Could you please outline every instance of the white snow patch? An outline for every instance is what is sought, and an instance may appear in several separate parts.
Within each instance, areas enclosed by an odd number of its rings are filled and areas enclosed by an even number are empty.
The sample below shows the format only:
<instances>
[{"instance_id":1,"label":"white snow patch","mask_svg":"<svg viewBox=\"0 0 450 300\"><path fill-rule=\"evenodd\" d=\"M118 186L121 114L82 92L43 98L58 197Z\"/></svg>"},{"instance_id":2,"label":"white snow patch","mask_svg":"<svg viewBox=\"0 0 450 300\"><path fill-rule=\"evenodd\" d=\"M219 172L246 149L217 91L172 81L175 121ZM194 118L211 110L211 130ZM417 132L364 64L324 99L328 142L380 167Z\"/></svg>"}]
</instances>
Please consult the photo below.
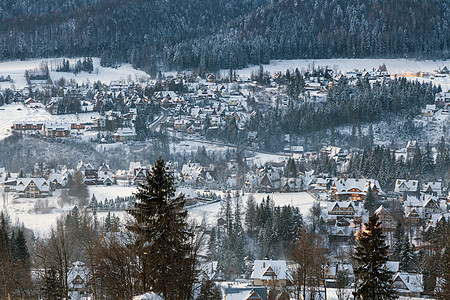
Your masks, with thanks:
<instances>
[{"instance_id":1,"label":"white snow patch","mask_svg":"<svg viewBox=\"0 0 450 300\"><path fill-rule=\"evenodd\" d=\"M53 81L56 81L63 77L68 81L72 79L79 84L100 81L108 84L112 81L120 81L124 82L133 81L138 81L140 78L145 80L151 77L143 71L134 69L130 64L123 64L117 68L112 68L102 67L100 64L100 58L93 58L94 70L92 73L82 72L77 74L62 72L56 72L56 67L62 62L63 58L52 58L48 59L39 59L20 61L16 61L0 62L0 75L6 76L10 75L14 82L13 83L5 82L0 83L0 89L11 88L22 89L26 87L27 83L25 77L25 70L39 68L41 64L46 63L48 64L50 71L50 76ZM74 64L78 60L83 60L83 58L70 58L70 64Z\"/></svg>"}]
</instances>

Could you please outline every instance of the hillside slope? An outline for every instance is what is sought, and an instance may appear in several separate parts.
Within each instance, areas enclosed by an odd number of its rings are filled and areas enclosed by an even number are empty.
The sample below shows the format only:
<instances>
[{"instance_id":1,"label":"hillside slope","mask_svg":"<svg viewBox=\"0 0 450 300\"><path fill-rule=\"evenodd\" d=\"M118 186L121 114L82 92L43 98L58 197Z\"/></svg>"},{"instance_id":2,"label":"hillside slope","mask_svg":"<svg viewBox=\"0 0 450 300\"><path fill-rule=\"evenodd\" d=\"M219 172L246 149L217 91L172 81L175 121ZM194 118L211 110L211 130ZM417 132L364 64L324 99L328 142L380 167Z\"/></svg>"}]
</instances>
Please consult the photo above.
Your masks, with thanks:
<instances>
[{"instance_id":1,"label":"hillside slope","mask_svg":"<svg viewBox=\"0 0 450 300\"><path fill-rule=\"evenodd\" d=\"M188 1L176 0L159 1L153 0L50 0L24 0L17 2L8 0L0 4L0 60L37 57L80 56L100 56L104 65L128 62L153 74L162 69L177 69L198 68L202 71L229 68L240 68L250 64L266 63L271 59L350 57L391 57L448 58L450 46L450 1L428 0L409 1L373 0L282 0L278 1L260 0L192 0Z\"/></svg>"}]
</instances>

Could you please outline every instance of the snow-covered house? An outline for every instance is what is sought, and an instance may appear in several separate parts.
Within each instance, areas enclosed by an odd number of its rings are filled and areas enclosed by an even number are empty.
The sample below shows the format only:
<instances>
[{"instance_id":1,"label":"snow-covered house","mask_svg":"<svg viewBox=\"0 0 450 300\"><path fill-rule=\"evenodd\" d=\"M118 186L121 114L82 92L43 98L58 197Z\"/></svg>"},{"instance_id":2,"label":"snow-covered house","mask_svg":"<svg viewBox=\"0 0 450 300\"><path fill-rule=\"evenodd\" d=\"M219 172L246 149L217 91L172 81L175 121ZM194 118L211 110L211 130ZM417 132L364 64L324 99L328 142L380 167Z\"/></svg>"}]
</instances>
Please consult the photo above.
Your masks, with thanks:
<instances>
[{"instance_id":1,"label":"snow-covered house","mask_svg":"<svg viewBox=\"0 0 450 300\"><path fill-rule=\"evenodd\" d=\"M183 165L181 173L184 183L189 184L195 184L199 178L202 173L203 169L203 167L198 163L193 163L189 162L189 163Z\"/></svg>"},{"instance_id":2,"label":"snow-covered house","mask_svg":"<svg viewBox=\"0 0 450 300\"><path fill-rule=\"evenodd\" d=\"M134 128L118 128L116 132L113 136L116 141L125 142L123 141L135 140L137 136Z\"/></svg>"},{"instance_id":3,"label":"snow-covered house","mask_svg":"<svg viewBox=\"0 0 450 300\"><path fill-rule=\"evenodd\" d=\"M149 171L146 167L141 167L139 168L135 168L133 171L133 184L136 185L143 184L146 182Z\"/></svg>"},{"instance_id":4,"label":"snow-covered house","mask_svg":"<svg viewBox=\"0 0 450 300\"><path fill-rule=\"evenodd\" d=\"M450 220L450 213L446 212L447 213L435 213L431 214L426 225L425 231L427 231L432 228L434 228L439 225L443 225L449 222Z\"/></svg>"},{"instance_id":5,"label":"snow-covered house","mask_svg":"<svg viewBox=\"0 0 450 300\"><path fill-rule=\"evenodd\" d=\"M417 145L417 141L411 140L409 140L407 144L406 150L407 154L406 159L408 160L412 160L416 151Z\"/></svg>"},{"instance_id":6,"label":"snow-covered house","mask_svg":"<svg viewBox=\"0 0 450 300\"><path fill-rule=\"evenodd\" d=\"M315 179L315 183L311 184L311 187L316 191L329 191L331 187L332 181L332 179L330 178L324 178L320 177Z\"/></svg>"},{"instance_id":7,"label":"snow-covered house","mask_svg":"<svg viewBox=\"0 0 450 300\"><path fill-rule=\"evenodd\" d=\"M226 288L225 291L225 298L223 299L232 300L266 300L267 298L267 289L264 287L246 287L244 288L240 287L242 288Z\"/></svg>"},{"instance_id":8,"label":"snow-covered house","mask_svg":"<svg viewBox=\"0 0 450 300\"><path fill-rule=\"evenodd\" d=\"M448 92L441 92L436 94L435 97L435 105L438 107L442 107L444 108L450 106L450 91Z\"/></svg>"},{"instance_id":9,"label":"snow-covered house","mask_svg":"<svg viewBox=\"0 0 450 300\"><path fill-rule=\"evenodd\" d=\"M18 178L17 183L14 189L18 197L33 198L48 197L50 193L50 188L49 184L47 180L43 178Z\"/></svg>"},{"instance_id":10,"label":"snow-covered house","mask_svg":"<svg viewBox=\"0 0 450 300\"><path fill-rule=\"evenodd\" d=\"M280 187L282 192L297 192L302 190L303 188L303 182L301 178L297 178L291 177L290 178L286 177L281 177L280 182Z\"/></svg>"},{"instance_id":11,"label":"snow-covered house","mask_svg":"<svg viewBox=\"0 0 450 300\"><path fill-rule=\"evenodd\" d=\"M359 203L351 201L342 201L338 202L327 202L327 222L334 224L338 220L344 218L353 220L356 223L360 223L363 211L363 207Z\"/></svg>"},{"instance_id":12,"label":"snow-covered house","mask_svg":"<svg viewBox=\"0 0 450 300\"><path fill-rule=\"evenodd\" d=\"M418 180L398 179L397 179L395 183L394 193L414 192L418 190Z\"/></svg>"},{"instance_id":13,"label":"snow-covered house","mask_svg":"<svg viewBox=\"0 0 450 300\"><path fill-rule=\"evenodd\" d=\"M383 232L386 236L388 242L391 238L391 233L394 231L395 227L395 223L394 219L383 206L382 204L378 209L376 209L374 213L378 216Z\"/></svg>"},{"instance_id":14,"label":"snow-covered house","mask_svg":"<svg viewBox=\"0 0 450 300\"><path fill-rule=\"evenodd\" d=\"M99 184L108 185L112 185L113 181L113 178L114 174L109 167L109 166L104 163L99 167L98 172L98 182Z\"/></svg>"},{"instance_id":15,"label":"snow-covered house","mask_svg":"<svg viewBox=\"0 0 450 300\"><path fill-rule=\"evenodd\" d=\"M42 130L44 136L49 137L70 137L71 127L71 125L69 124L45 123Z\"/></svg>"},{"instance_id":16,"label":"snow-covered house","mask_svg":"<svg viewBox=\"0 0 450 300\"><path fill-rule=\"evenodd\" d=\"M90 292L89 286L89 282L91 279L91 274L89 270L82 261L76 261L70 269L67 276L67 280L69 293L72 299L80 299L81 297L85 297L89 296Z\"/></svg>"},{"instance_id":17,"label":"snow-covered house","mask_svg":"<svg viewBox=\"0 0 450 300\"><path fill-rule=\"evenodd\" d=\"M59 187L64 187L67 185L68 181L68 174L56 173L51 173L49 176L48 181L50 185L54 188Z\"/></svg>"},{"instance_id":18,"label":"snow-covered house","mask_svg":"<svg viewBox=\"0 0 450 300\"><path fill-rule=\"evenodd\" d=\"M424 182L421 189L421 192L426 193L432 194L439 197L442 196L442 182L438 181L434 182L434 181L432 182Z\"/></svg>"},{"instance_id":19,"label":"snow-covered house","mask_svg":"<svg viewBox=\"0 0 450 300\"><path fill-rule=\"evenodd\" d=\"M353 268L351 264L346 264L338 263L336 264L326 264L324 267L324 278L325 278L327 282L327 286L332 287L334 286L336 277L338 273L339 272L343 272L349 277L354 277Z\"/></svg>"},{"instance_id":20,"label":"snow-covered house","mask_svg":"<svg viewBox=\"0 0 450 300\"><path fill-rule=\"evenodd\" d=\"M385 194L382 190L378 180L372 179L350 179L342 180L342 179L334 182L331 188L331 195L333 199L341 201L345 201L349 200L352 201L356 201L365 200L369 187L371 188L373 195L378 196L384 196Z\"/></svg>"},{"instance_id":21,"label":"snow-covered house","mask_svg":"<svg viewBox=\"0 0 450 300\"><path fill-rule=\"evenodd\" d=\"M254 264L253 271L250 278L254 286L287 286L290 277L288 268L286 260L255 260Z\"/></svg>"},{"instance_id":22,"label":"snow-covered house","mask_svg":"<svg viewBox=\"0 0 450 300\"><path fill-rule=\"evenodd\" d=\"M420 297L424 290L423 279L423 274L417 274L400 272L395 275L393 280L392 287L396 293L403 296L414 297Z\"/></svg>"},{"instance_id":23,"label":"snow-covered house","mask_svg":"<svg viewBox=\"0 0 450 300\"><path fill-rule=\"evenodd\" d=\"M259 188L261 192L270 192L279 191L281 186L281 179L280 172L275 168L271 165L268 165L258 171L260 179L259 182L260 182L260 186Z\"/></svg>"}]
</instances>

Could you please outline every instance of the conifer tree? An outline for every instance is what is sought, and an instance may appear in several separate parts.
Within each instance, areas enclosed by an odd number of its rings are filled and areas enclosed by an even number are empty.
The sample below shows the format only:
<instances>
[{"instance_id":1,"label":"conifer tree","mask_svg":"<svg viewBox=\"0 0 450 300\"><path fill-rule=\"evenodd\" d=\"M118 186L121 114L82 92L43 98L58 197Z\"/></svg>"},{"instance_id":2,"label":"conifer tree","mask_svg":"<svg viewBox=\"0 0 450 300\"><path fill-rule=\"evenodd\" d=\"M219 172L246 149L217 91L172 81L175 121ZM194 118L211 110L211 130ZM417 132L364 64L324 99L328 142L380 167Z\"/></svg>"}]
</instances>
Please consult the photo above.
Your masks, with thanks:
<instances>
[{"instance_id":1,"label":"conifer tree","mask_svg":"<svg viewBox=\"0 0 450 300\"><path fill-rule=\"evenodd\" d=\"M197 300L221 300L222 298L222 294L219 288L215 285L215 283L211 280L205 279L207 280L202 281L202 283L200 289L200 293L198 297L197 296Z\"/></svg>"},{"instance_id":2,"label":"conifer tree","mask_svg":"<svg viewBox=\"0 0 450 300\"><path fill-rule=\"evenodd\" d=\"M400 256L402 251L402 247L403 237L405 233L402 225L401 222L397 222L396 228L395 228L393 236L394 242L393 249L391 257L391 260L400 260Z\"/></svg>"},{"instance_id":3,"label":"conifer tree","mask_svg":"<svg viewBox=\"0 0 450 300\"><path fill-rule=\"evenodd\" d=\"M374 212L375 208L375 198L372 191L371 187L369 186L367 193L367 194L366 198L364 202L364 208L371 214Z\"/></svg>"},{"instance_id":4,"label":"conifer tree","mask_svg":"<svg viewBox=\"0 0 450 300\"><path fill-rule=\"evenodd\" d=\"M443 255L442 264L442 274L440 290L437 295L436 294L438 300L447 300L449 295L450 295L450 245L447 245L447 246Z\"/></svg>"},{"instance_id":5,"label":"conifer tree","mask_svg":"<svg viewBox=\"0 0 450 300\"><path fill-rule=\"evenodd\" d=\"M354 294L355 299L362 300L388 300L396 298L391 286L392 282L392 273L384 268L387 258L387 252L388 246L385 245L385 238L382 232L381 223L378 219L378 215L374 214L369 218L368 223L365 223L365 229L358 238L358 244L353 258L355 259L357 266L355 270L355 275L357 279L356 284L356 290Z\"/></svg>"},{"instance_id":6,"label":"conifer tree","mask_svg":"<svg viewBox=\"0 0 450 300\"><path fill-rule=\"evenodd\" d=\"M404 235L403 238L401 254L400 261L400 270L406 272L407 272L411 271L411 267L413 259L413 255L410 243L409 244L409 239L407 235Z\"/></svg>"},{"instance_id":7,"label":"conifer tree","mask_svg":"<svg viewBox=\"0 0 450 300\"><path fill-rule=\"evenodd\" d=\"M257 204L256 203L253 195L249 195L246 203L247 207L245 217L245 225L246 225L249 236L253 237L254 232L256 225L257 220L256 219L256 208Z\"/></svg>"},{"instance_id":8,"label":"conifer tree","mask_svg":"<svg viewBox=\"0 0 450 300\"><path fill-rule=\"evenodd\" d=\"M245 242L244 231L242 225L241 206L240 201L242 200L238 196L235 201L235 205L233 231L233 246L235 258L235 264L237 268L242 271L244 268L244 263L245 251L244 253Z\"/></svg>"},{"instance_id":9,"label":"conifer tree","mask_svg":"<svg viewBox=\"0 0 450 300\"><path fill-rule=\"evenodd\" d=\"M192 288L195 277L195 256L192 256L193 244L190 242L193 234L186 221L187 213L183 208L185 202L184 195L175 196L174 179L170 173L166 172L164 161L160 157L147 177L146 184L138 186L138 191L135 195L136 199L135 208L128 211L134 220L127 228L137 236L133 247L142 262L142 282L144 291L151 290L159 294L165 299L192 299Z\"/></svg>"},{"instance_id":10,"label":"conifer tree","mask_svg":"<svg viewBox=\"0 0 450 300\"><path fill-rule=\"evenodd\" d=\"M62 299L65 297L63 288L60 284L60 281L58 277L57 272L56 270L51 268L46 271L45 274L44 280L44 284L41 290L42 293L44 298L48 300L57 300Z\"/></svg>"}]
</instances>

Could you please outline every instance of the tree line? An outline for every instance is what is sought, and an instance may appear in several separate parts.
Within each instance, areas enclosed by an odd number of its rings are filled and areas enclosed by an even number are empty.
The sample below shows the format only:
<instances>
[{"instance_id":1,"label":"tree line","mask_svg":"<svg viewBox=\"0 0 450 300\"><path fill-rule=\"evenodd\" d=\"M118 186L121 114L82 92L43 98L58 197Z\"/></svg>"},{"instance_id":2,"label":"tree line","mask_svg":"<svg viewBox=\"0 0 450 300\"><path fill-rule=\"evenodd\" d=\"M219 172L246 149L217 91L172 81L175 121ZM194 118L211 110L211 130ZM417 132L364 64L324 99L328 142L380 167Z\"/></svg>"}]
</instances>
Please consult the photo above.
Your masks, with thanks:
<instances>
[{"instance_id":1,"label":"tree line","mask_svg":"<svg viewBox=\"0 0 450 300\"><path fill-rule=\"evenodd\" d=\"M86 57L82 60L84 61L78 60L74 63L76 64L70 65L70 64L69 60L63 59L63 60L56 68L56 72L71 72L75 74L77 74L83 71L90 73L93 71L93 61L91 57Z\"/></svg>"},{"instance_id":2,"label":"tree line","mask_svg":"<svg viewBox=\"0 0 450 300\"><path fill-rule=\"evenodd\" d=\"M284 144L283 134L290 134L296 136L308 136L313 137L319 133L329 133L332 139L338 139L336 127L346 125L352 125L351 137L349 141L353 146L360 145L370 146L373 141L373 129L365 138L361 132L360 124L368 124L384 120L388 120L394 116L405 116L405 136L413 135L415 126L411 122L407 122L411 116L416 116L425 105L433 103L436 92L440 91L440 88L427 83L422 83L405 79L383 80L379 82L370 83L368 79L361 78L354 84L346 80L339 81L336 85L330 88L327 95L327 101L323 103L304 102L299 97L300 93L304 92L304 79L305 73L295 72L286 76L287 90L291 100L287 108L283 108L279 105L263 110L259 110L250 120L247 127L247 131L257 131L260 148L271 151L281 151ZM222 134L219 138L226 139L236 140L238 133L233 134ZM234 128L227 124L224 129ZM234 132L229 130L224 133Z\"/></svg>"},{"instance_id":3,"label":"tree line","mask_svg":"<svg viewBox=\"0 0 450 300\"><path fill-rule=\"evenodd\" d=\"M387 147L377 146L373 148L368 148L361 152L355 152L350 159L346 173L355 178L361 177L372 178L377 178L382 186L387 188L393 191L395 184L395 180L400 178L409 179L417 179L421 182L428 181L441 181L445 182L448 178L448 167L450 164L450 148L443 137L436 148L437 152L436 159L429 142L423 148L418 145L412 158L407 160L404 156L397 157L394 150Z\"/></svg>"},{"instance_id":4,"label":"tree line","mask_svg":"<svg viewBox=\"0 0 450 300\"><path fill-rule=\"evenodd\" d=\"M450 7L447 1L406 1L373 0L362 2L355 0L307 0L303 1L293 0L271 1L266 0L226 1L197 0L187 3L183 1L166 1L155 5L154 1L95 0L53 1L5 1L0 4L0 17L3 21L0 27L0 59L23 59L32 57L95 56L101 57L103 66L116 66L123 62L128 62L154 75L163 68L182 69L214 70L245 67L249 64L267 63L272 59L355 57L390 57L447 58L449 54L448 12Z\"/></svg>"}]
</instances>

